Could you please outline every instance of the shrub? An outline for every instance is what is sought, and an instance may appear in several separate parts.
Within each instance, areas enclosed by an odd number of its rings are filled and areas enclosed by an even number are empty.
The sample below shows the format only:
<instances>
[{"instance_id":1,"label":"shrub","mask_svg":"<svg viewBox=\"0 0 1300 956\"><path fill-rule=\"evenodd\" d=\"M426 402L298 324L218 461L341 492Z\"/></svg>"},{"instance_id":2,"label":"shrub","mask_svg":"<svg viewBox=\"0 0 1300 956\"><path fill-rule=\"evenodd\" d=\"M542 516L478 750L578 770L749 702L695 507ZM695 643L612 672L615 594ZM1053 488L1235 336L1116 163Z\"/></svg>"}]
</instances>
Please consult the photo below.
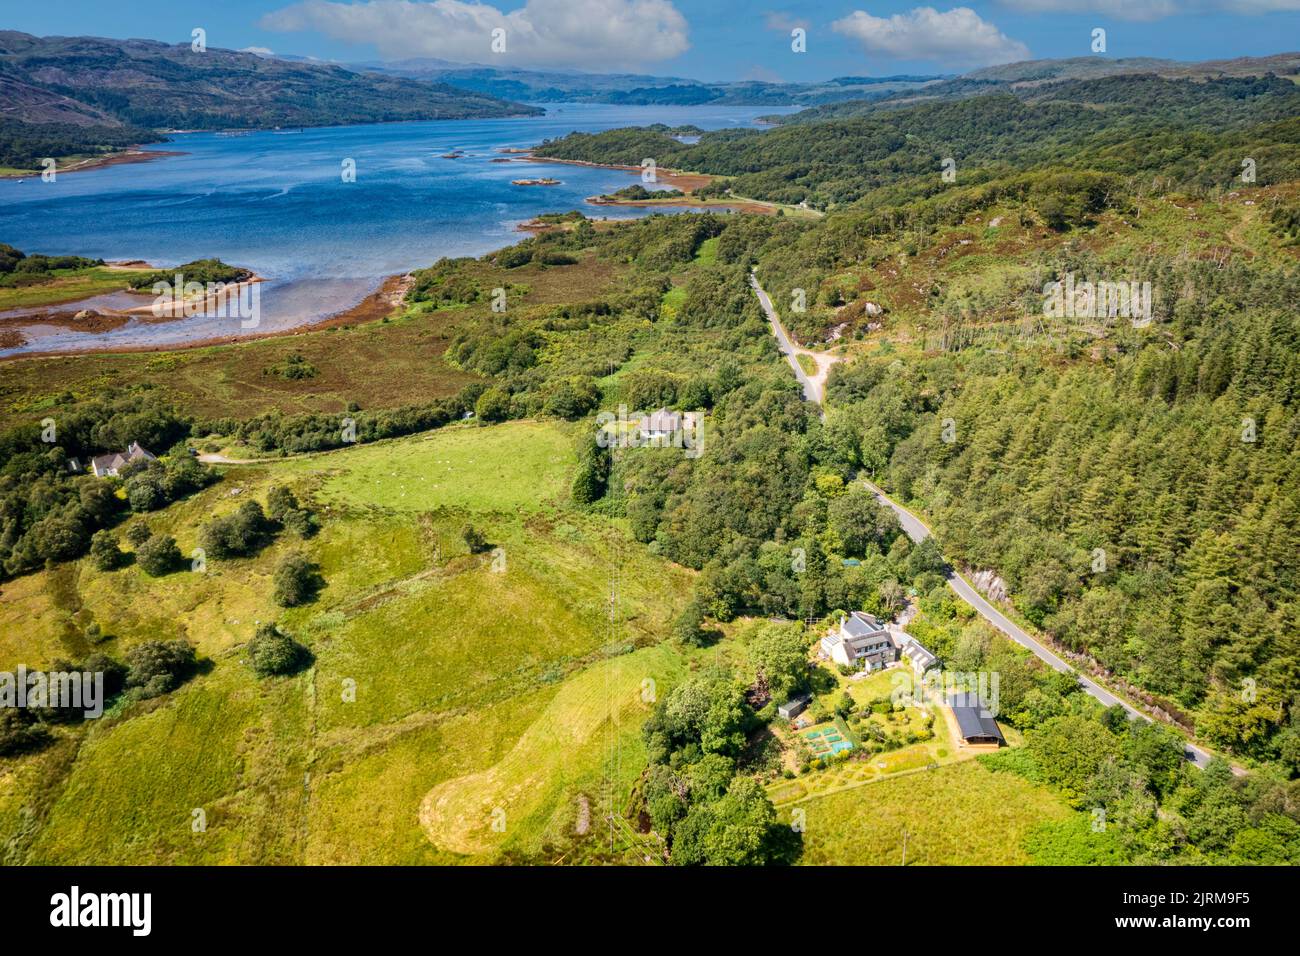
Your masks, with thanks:
<instances>
[{"instance_id":1,"label":"shrub","mask_svg":"<svg viewBox=\"0 0 1300 956\"><path fill-rule=\"evenodd\" d=\"M510 414L511 405L509 395L500 388L488 388L478 399L475 404L475 415L482 422L497 422L506 420Z\"/></svg>"},{"instance_id":2,"label":"shrub","mask_svg":"<svg viewBox=\"0 0 1300 956\"><path fill-rule=\"evenodd\" d=\"M125 535L127 540L132 546L137 548L144 544L152 536L152 532L147 523L142 521L134 524L127 530Z\"/></svg>"},{"instance_id":3,"label":"shrub","mask_svg":"<svg viewBox=\"0 0 1300 956\"><path fill-rule=\"evenodd\" d=\"M703 603L697 598L692 600L674 622L673 627L673 635L676 640L684 644L692 646L704 646L708 641L710 635L704 626L705 617Z\"/></svg>"},{"instance_id":4,"label":"shrub","mask_svg":"<svg viewBox=\"0 0 1300 956\"><path fill-rule=\"evenodd\" d=\"M313 536L319 528L319 524L314 514L304 509L296 509L286 512L281 520L282 526L305 539Z\"/></svg>"},{"instance_id":5,"label":"shrub","mask_svg":"<svg viewBox=\"0 0 1300 956\"><path fill-rule=\"evenodd\" d=\"M288 674L297 669L307 656L306 649L281 632L276 625L267 623L260 626L248 646L249 655L252 668L259 677L263 677Z\"/></svg>"},{"instance_id":6,"label":"shrub","mask_svg":"<svg viewBox=\"0 0 1300 956\"><path fill-rule=\"evenodd\" d=\"M318 369L301 355L296 353L290 355L282 361L263 368L262 372L263 376L274 376L289 380L297 380L313 378L318 374Z\"/></svg>"},{"instance_id":7,"label":"shrub","mask_svg":"<svg viewBox=\"0 0 1300 956\"><path fill-rule=\"evenodd\" d=\"M167 496L160 478L154 472L143 472L133 476L126 481L125 485L128 501L133 511L144 512L156 510L167 503Z\"/></svg>"},{"instance_id":8,"label":"shrub","mask_svg":"<svg viewBox=\"0 0 1300 956\"><path fill-rule=\"evenodd\" d=\"M31 751L39 748L49 741L50 735L44 725L31 722L28 716L17 708L0 708L0 756L7 756Z\"/></svg>"},{"instance_id":9,"label":"shrub","mask_svg":"<svg viewBox=\"0 0 1300 956\"><path fill-rule=\"evenodd\" d=\"M96 568L102 571L108 571L122 566L125 556L120 548L117 536L108 530L100 530L92 536L90 548L90 556Z\"/></svg>"},{"instance_id":10,"label":"shrub","mask_svg":"<svg viewBox=\"0 0 1300 956\"><path fill-rule=\"evenodd\" d=\"M213 519L200 532L200 544L208 555L220 558L249 555L260 549L268 539L268 522L260 504L254 501L245 501L234 513Z\"/></svg>"},{"instance_id":11,"label":"shrub","mask_svg":"<svg viewBox=\"0 0 1300 956\"><path fill-rule=\"evenodd\" d=\"M276 521L282 521L288 512L299 508L299 504L293 491L286 486L275 486L268 492L266 512L270 519Z\"/></svg>"},{"instance_id":12,"label":"shrub","mask_svg":"<svg viewBox=\"0 0 1300 956\"><path fill-rule=\"evenodd\" d=\"M94 652L83 660L80 667L71 669L91 673L103 673L103 692L105 701L110 700L124 689L128 668L121 663L100 652Z\"/></svg>"},{"instance_id":13,"label":"shrub","mask_svg":"<svg viewBox=\"0 0 1300 956\"><path fill-rule=\"evenodd\" d=\"M462 537L471 553L479 553L486 550L488 544L485 536L471 524L465 526L462 531Z\"/></svg>"},{"instance_id":14,"label":"shrub","mask_svg":"<svg viewBox=\"0 0 1300 956\"><path fill-rule=\"evenodd\" d=\"M194 647L184 640L165 641L146 641L131 648L126 654L127 673L126 686L136 691L139 698L152 698L175 689L193 672L196 662L196 653Z\"/></svg>"},{"instance_id":15,"label":"shrub","mask_svg":"<svg viewBox=\"0 0 1300 956\"><path fill-rule=\"evenodd\" d=\"M274 600L283 607L293 607L307 602L313 597L320 586L321 580L316 570L316 566L303 552L295 551L287 554L280 560L273 574Z\"/></svg>"},{"instance_id":16,"label":"shrub","mask_svg":"<svg viewBox=\"0 0 1300 956\"><path fill-rule=\"evenodd\" d=\"M182 560L182 556L172 536L157 535L152 537L137 549L136 554L137 563L148 575L156 577L166 574L178 567Z\"/></svg>"}]
</instances>

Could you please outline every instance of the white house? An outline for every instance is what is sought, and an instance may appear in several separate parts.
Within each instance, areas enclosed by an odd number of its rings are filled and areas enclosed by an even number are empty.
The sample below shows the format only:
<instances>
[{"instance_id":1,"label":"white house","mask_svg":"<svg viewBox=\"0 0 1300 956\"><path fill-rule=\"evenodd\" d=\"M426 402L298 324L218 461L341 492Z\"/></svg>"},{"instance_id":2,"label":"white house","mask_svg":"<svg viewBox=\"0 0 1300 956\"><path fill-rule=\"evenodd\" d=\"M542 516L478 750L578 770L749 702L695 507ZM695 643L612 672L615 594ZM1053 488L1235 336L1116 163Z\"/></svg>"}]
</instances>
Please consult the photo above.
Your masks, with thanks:
<instances>
[{"instance_id":1,"label":"white house","mask_svg":"<svg viewBox=\"0 0 1300 956\"><path fill-rule=\"evenodd\" d=\"M132 462L139 460L155 460L156 456L151 453L136 442L132 442L124 452L116 452L91 458L91 466L93 473L96 477L116 476L123 467Z\"/></svg>"},{"instance_id":2,"label":"white house","mask_svg":"<svg viewBox=\"0 0 1300 956\"><path fill-rule=\"evenodd\" d=\"M822 655L843 666L869 670L874 670L899 659L899 647L889 628L872 615L862 611L854 611L846 617L842 617L839 626L821 639L820 648Z\"/></svg>"},{"instance_id":3,"label":"white house","mask_svg":"<svg viewBox=\"0 0 1300 956\"><path fill-rule=\"evenodd\" d=\"M641 418L638 424L638 429L642 439L649 442L659 442L670 440L679 432L693 433L697 428L699 412L680 412L672 411L664 407Z\"/></svg>"}]
</instances>

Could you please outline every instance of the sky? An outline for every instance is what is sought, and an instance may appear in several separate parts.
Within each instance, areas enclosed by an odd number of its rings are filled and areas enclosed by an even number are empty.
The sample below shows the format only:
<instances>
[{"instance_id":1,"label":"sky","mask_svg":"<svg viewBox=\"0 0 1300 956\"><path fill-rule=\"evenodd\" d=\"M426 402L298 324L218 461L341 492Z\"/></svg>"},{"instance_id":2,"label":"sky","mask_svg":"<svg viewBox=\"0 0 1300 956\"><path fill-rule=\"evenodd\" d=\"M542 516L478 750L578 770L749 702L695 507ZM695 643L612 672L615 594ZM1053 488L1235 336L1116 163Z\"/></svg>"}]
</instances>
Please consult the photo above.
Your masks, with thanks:
<instances>
[{"instance_id":1,"label":"sky","mask_svg":"<svg viewBox=\"0 0 1300 956\"><path fill-rule=\"evenodd\" d=\"M95 0L0 1L0 27L41 35L139 37L188 44L196 27L205 30L207 46L353 62L425 57L517 68L631 72L709 80L811 81L846 75L880 76L904 73L960 73L977 67L1029 59L1080 56L1148 56L1188 60L1220 59L1294 51L1300 47L1300 0L971 0L965 3L869 2L861 1L788 3L776 0L407 0L131 0L130 4ZM1094 50L1097 29L1104 30L1105 52Z\"/></svg>"}]
</instances>

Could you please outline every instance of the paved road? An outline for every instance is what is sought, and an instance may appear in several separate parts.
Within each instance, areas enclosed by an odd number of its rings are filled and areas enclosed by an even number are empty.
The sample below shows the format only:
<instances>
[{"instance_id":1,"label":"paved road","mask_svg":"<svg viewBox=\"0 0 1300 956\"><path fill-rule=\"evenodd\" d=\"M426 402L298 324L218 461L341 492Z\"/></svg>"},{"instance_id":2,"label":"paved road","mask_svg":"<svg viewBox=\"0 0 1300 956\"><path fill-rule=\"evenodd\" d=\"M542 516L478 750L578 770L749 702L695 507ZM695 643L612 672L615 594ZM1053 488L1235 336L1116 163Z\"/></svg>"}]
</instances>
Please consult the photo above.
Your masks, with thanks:
<instances>
[{"instance_id":1,"label":"paved road","mask_svg":"<svg viewBox=\"0 0 1300 956\"><path fill-rule=\"evenodd\" d=\"M1111 693L1083 674L1036 640L993 606L955 570L950 569L947 576L949 584L956 593L982 616L1010 638L1028 649L1055 670L1074 674L1085 691L1106 706L1121 705L1131 717L1151 722L1152 718ZM919 542L930 536L930 529L912 513L891 499L880 488L863 479L864 485L883 503L895 512L903 529L914 542ZM1188 760L1202 768L1209 762L1211 754L1189 742L1184 749Z\"/></svg>"},{"instance_id":2,"label":"paved road","mask_svg":"<svg viewBox=\"0 0 1300 956\"><path fill-rule=\"evenodd\" d=\"M803 390L805 399L821 406L823 396L819 384L808 377L797 360L798 351L782 326L768 295L760 286L752 271L749 280L767 317L780 349L784 354Z\"/></svg>"},{"instance_id":3,"label":"paved road","mask_svg":"<svg viewBox=\"0 0 1300 956\"><path fill-rule=\"evenodd\" d=\"M1028 649L1055 670L1073 674L1085 691L1107 707L1119 704L1132 718L1152 722L1152 718L1102 687L1044 646L999 611L950 566L946 579L955 593L987 620L1010 638ZM786 334L767 294L761 287L752 270L749 279L778 341L779 346L803 388L805 399L822 405L824 395L818 384L805 374L797 359L798 350ZM878 487L864 479L863 483L880 501L895 512L903 529L914 542L920 542L931 535L930 529L912 513L891 499ZM1211 754L1191 743L1185 743L1185 756L1196 766L1203 768L1211 758ZM1244 770L1234 765L1234 774L1243 774Z\"/></svg>"}]
</instances>

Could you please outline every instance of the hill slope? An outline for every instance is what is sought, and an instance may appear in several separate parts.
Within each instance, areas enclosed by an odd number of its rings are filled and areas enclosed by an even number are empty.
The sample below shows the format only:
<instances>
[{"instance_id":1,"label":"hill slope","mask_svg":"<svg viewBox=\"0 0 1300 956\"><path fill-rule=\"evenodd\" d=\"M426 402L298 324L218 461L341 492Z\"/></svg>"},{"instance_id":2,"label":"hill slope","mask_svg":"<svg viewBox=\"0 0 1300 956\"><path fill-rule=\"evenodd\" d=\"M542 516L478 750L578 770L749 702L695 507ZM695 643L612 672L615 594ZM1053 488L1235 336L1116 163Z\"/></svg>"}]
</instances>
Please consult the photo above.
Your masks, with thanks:
<instances>
[{"instance_id":1,"label":"hill slope","mask_svg":"<svg viewBox=\"0 0 1300 956\"><path fill-rule=\"evenodd\" d=\"M1197 62L1179 61L1154 58L1126 58L1084 57L1026 61L983 68L956 78L927 85L923 90L898 90L886 96L826 103L790 116L764 117L767 121L800 123L865 115L882 109L928 101L956 99L995 92L1012 92L1022 96L1046 95L1046 89L1072 81L1104 81L1111 78L1140 76L1203 81L1226 78L1295 77L1300 71L1300 53L1281 53L1268 56Z\"/></svg>"},{"instance_id":2,"label":"hill slope","mask_svg":"<svg viewBox=\"0 0 1300 956\"><path fill-rule=\"evenodd\" d=\"M246 53L210 48L199 54L186 45L171 45L145 40L117 40L88 37L39 37L10 31L0 32L0 75L8 80L6 118L25 122L52 122L50 94L76 101L80 109L65 101L61 107L103 122L106 118L143 127L217 129L241 127L324 125L386 121L488 117L535 114L536 108L454 88L350 71L337 66L287 62Z\"/></svg>"}]
</instances>

